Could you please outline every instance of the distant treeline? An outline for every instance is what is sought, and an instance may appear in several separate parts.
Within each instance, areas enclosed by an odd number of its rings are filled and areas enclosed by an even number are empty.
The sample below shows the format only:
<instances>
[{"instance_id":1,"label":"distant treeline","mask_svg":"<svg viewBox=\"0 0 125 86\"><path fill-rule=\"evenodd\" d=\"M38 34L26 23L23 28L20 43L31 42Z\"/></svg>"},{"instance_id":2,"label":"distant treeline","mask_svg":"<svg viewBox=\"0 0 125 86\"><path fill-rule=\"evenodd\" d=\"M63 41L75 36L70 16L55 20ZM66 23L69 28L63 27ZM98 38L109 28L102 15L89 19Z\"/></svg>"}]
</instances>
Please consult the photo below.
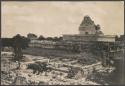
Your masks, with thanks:
<instances>
[{"instance_id":1,"label":"distant treeline","mask_svg":"<svg viewBox=\"0 0 125 86\"><path fill-rule=\"evenodd\" d=\"M30 43L30 38L27 36L28 37L22 36L19 34L15 35L14 37L10 38L1 38L2 44L1 42L3 48L4 47L14 47L16 45L15 42L17 39L18 41L21 45L22 48L27 48L28 46L29 41ZM31 34L27 34L34 37L36 37L36 40L45 40L54 41L58 41L62 40L62 37L45 37L41 35L38 37L36 36L38 35L33 34L29 33Z\"/></svg>"},{"instance_id":2,"label":"distant treeline","mask_svg":"<svg viewBox=\"0 0 125 86\"><path fill-rule=\"evenodd\" d=\"M29 39L25 37L18 34L12 38L1 38L2 42L2 44L1 42L2 47L15 47L16 45L16 43L14 42L18 41L16 42L21 44L19 45L24 49L28 47L28 43L31 41Z\"/></svg>"},{"instance_id":3,"label":"distant treeline","mask_svg":"<svg viewBox=\"0 0 125 86\"><path fill-rule=\"evenodd\" d=\"M42 35L39 36L39 38L36 34L30 33L28 34L27 35L27 36L29 39L32 38L30 39L34 38L38 40L49 40L54 41L58 41L62 40L63 37L45 37Z\"/></svg>"},{"instance_id":4,"label":"distant treeline","mask_svg":"<svg viewBox=\"0 0 125 86\"><path fill-rule=\"evenodd\" d=\"M18 41L21 45L22 48L27 48L28 46L29 41L30 43L30 37L35 37L36 40L44 40L55 41L59 41L63 40L63 37L45 37L41 35L38 37L37 36L37 35L30 33L26 36L28 37L22 36L19 34L18 34L15 36L11 38L1 38L2 43L1 43L3 48L4 47L6 46L9 47L14 47L15 45L15 40L19 40ZM125 40L125 35L121 35L120 37L116 37L116 41L120 41Z\"/></svg>"},{"instance_id":5,"label":"distant treeline","mask_svg":"<svg viewBox=\"0 0 125 86\"><path fill-rule=\"evenodd\" d=\"M54 41L58 41L62 40L62 37L45 37L47 38L43 37L40 36L38 39L39 40L49 40Z\"/></svg>"}]
</instances>

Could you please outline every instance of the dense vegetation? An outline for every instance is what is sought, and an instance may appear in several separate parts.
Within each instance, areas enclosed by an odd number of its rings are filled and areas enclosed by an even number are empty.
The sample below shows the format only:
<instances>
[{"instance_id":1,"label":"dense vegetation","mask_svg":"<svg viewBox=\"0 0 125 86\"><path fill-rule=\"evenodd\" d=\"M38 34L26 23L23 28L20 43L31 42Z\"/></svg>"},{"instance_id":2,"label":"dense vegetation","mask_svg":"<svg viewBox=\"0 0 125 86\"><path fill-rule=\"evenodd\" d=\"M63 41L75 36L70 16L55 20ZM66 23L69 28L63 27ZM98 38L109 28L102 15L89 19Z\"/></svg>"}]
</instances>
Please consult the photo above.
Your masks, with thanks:
<instances>
[{"instance_id":1,"label":"dense vegetation","mask_svg":"<svg viewBox=\"0 0 125 86\"><path fill-rule=\"evenodd\" d=\"M20 35L21 34L18 34L12 38L3 38L2 41L2 47L7 47L5 46L10 47L12 47L14 51L13 52L14 56L13 60L18 61L18 65L17 69L21 68L20 67L20 61L22 60L23 56L22 49L24 49L28 47L28 43L31 41L29 39L25 37Z\"/></svg>"},{"instance_id":2,"label":"dense vegetation","mask_svg":"<svg viewBox=\"0 0 125 86\"><path fill-rule=\"evenodd\" d=\"M58 41L62 40L62 37L43 37L42 35L38 37L38 40L47 40L54 41Z\"/></svg>"},{"instance_id":3,"label":"dense vegetation","mask_svg":"<svg viewBox=\"0 0 125 86\"><path fill-rule=\"evenodd\" d=\"M18 34L12 38L2 38L2 47L14 47L15 45L15 40L17 39L19 42L21 47L24 49L28 47L28 43L31 41L29 39L25 37Z\"/></svg>"}]
</instances>

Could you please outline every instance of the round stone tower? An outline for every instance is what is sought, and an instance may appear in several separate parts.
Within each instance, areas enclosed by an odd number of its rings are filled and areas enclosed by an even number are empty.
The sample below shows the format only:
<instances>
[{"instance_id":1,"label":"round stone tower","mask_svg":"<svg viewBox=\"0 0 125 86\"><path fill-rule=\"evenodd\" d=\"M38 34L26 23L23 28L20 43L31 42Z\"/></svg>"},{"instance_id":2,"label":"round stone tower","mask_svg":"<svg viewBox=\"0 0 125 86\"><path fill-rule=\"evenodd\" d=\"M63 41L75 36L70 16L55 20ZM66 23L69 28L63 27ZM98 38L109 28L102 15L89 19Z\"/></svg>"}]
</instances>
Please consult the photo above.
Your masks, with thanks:
<instances>
[{"instance_id":1,"label":"round stone tower","mask_svg":"<svg viewBox=\"0 0 125 86\"><path fill-rule=\"evenodd\" d=\"M80 35L91 35L96 34L96 31L94 21L92 21L90 17L88 16L89 15L85 16L82 22L79 27L79 31Z\"/></svg>"}]
</instances>

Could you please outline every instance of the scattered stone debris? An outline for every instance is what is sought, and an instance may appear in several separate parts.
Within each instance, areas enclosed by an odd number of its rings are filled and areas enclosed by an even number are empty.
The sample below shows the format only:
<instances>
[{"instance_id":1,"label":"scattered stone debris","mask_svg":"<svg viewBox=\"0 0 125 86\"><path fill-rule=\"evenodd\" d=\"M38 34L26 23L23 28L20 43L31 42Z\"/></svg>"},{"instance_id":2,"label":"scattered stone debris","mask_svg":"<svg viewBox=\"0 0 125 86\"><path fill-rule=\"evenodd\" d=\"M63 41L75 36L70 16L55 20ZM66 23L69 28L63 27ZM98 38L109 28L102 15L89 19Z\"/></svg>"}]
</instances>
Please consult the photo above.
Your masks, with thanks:
<instances>
[{"instance_id":1,"label":"scattered stone debris","mask_svg":"<svg viewBox=\"0 0 125 86\"><path fill-rule=\"evenodd\" d=\"M13 54L3 53L2 56L1 61L1 85L95 85L104 84L108 84L105 79L106 75L107 77L112 71L116 69L112 67L104 67L100 65L101 63L94 61L96 63L86 64L84 62L84 65L80 64L77 59L71 60L68 57L67 59L65 58L61 60L59 59L48 59L44 57L28 55L25 55L25 61L22 61L21 64L21 68L17 70L16 68L17 66L16 62L15 62L10 59L12 55ZM48 71L48 69L51 69L51 71ZM38 71L42 71L41 73ZM86 58L88 58L87 56ZM88 59L87 61L89 61ZM73 63L75 64L72 64Z\"/></svg>"}]
</instances>

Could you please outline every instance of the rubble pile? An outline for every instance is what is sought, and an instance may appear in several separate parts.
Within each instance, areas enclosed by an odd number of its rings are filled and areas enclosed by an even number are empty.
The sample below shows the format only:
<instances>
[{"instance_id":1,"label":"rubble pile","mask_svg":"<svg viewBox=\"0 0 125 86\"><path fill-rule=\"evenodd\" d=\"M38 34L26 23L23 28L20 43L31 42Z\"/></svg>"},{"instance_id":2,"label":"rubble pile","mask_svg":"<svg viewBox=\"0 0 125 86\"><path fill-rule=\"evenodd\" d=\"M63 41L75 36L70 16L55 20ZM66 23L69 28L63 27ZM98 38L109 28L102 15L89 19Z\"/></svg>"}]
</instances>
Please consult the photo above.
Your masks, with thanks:
<instances>
[{"instance_id":1,"label":"rubble pile","mask_svg":"<svg viewBox=\"0 0 125 86\"><path fill-rule=\"evenodd\" d=\"M4 85L97 85L106 83L102 77L100 77L100 74L102 74L102 76L106 76L115 69L111 68L102 67L98 61L96 64L96 60L93 64L92 62L89 66L88 64L84 65L84 66L77 62L79 61L76 59L73 60L69 58L65 58L60 60L59 58L55 58L51 59L39 56L25 55L26 58L30 59L30 60L22 62L21 63L21 68L18 70L16 69L18 64L15 62L11 60L12 56L12 52L11 54L9 53L2 53L1 64L1 84ZM36 63L37 62L48 62L47 67L49 67L53 69L50 71L45 71L45 68L43 72L38 73L39 70L35 73L33 73L34 69L27 69L28 65ZM85 55L84 58L86 57L87 59L87 55ZM40 69L42 69L42 65L41 67ZM95 69L92 68L95 67ZM95 72L92 71L95 70ZM99 82L100 81L102 82Z\"/></svg>"}]
</instances>

